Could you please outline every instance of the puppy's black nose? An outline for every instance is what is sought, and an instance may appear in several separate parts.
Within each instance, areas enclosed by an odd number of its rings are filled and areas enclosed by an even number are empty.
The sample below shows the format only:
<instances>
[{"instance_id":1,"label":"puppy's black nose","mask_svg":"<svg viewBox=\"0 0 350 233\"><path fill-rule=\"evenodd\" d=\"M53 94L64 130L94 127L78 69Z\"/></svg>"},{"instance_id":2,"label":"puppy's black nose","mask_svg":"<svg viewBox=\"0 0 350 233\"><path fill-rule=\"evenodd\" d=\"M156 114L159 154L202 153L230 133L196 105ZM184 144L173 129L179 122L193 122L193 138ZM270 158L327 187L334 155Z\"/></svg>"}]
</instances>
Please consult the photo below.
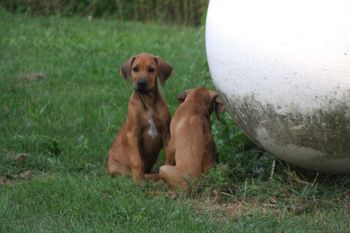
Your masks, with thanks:
<instances>
[{"instance_id":1,"label":"puppy's black nose","mask_svg":"<svg viewBox=\"0 0 350 233\"><path fill-rule=\"evenodd\" d=\"M141 78L137 81L136 85L136 89L138 90L142 90L146 89L147 85L147 80L145 78Z\"/></svg>"}]
</instances>

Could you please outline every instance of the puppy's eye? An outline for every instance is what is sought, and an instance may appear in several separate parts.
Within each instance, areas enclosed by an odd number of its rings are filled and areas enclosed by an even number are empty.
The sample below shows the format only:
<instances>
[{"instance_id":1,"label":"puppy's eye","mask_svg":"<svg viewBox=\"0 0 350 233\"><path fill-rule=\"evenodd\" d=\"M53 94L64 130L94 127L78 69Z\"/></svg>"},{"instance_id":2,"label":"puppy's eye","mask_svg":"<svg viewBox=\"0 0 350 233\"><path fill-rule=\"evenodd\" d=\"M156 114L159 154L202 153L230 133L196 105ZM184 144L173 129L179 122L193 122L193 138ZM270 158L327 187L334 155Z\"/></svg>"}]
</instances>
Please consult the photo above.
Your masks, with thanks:
<instances>
[{"instance_id":1,"label":"puppy's eye","mask_svg":"<svg viewBox=\"0 0 350 233\"><path fill-rule=\"evenodd\" d=\"M134 72L138 72L139 70L139 68L138 67L134 67L132 68Z\"/></svg>"},{"instance_id":2,"label":"puppy's eye","mask_svg":"<svg viewBox=\"0 0 350 233\"><path fill-rule=\"evenodd\" d=\"M155 71L156 70L152 67L149 67L148 70L149 73L151 73Z\"/></svg>"}]
</instances>

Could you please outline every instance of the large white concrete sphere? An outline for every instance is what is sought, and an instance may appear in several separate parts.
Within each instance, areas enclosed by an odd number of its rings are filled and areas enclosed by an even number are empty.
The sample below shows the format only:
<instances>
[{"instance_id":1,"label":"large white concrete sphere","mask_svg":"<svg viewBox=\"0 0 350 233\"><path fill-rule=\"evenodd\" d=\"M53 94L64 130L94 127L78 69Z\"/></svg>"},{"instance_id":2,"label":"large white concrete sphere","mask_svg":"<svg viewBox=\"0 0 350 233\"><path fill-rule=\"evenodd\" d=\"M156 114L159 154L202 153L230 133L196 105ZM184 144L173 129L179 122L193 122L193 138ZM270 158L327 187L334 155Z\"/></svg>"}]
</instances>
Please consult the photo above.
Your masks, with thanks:
<instances>
[{"instance_id":1,"label":"large white concrete sphere","mask_svg":"<svg viewBox=\"0 0 350 233\"><path fill-rule=\"evenodd\" d=\"M253 141L281 159L296 165L314 170L337 173L350 173L350 0L210 0L206 25L206 48L210 70L215 86L223 98L226 107L236 122Z\"/></svg>"}]
</instances>

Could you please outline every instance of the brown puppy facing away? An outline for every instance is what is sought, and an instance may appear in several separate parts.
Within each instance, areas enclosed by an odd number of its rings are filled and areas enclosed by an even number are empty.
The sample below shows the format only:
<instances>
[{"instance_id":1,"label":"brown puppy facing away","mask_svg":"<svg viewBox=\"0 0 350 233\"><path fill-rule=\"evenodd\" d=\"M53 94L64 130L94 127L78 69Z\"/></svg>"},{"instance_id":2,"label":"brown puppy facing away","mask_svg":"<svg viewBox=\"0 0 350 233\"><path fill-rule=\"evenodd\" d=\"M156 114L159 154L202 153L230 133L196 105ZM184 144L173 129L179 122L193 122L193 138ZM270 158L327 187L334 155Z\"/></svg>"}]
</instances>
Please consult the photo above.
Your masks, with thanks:
<instances>
[{"instance_id":1,"label":"brown puppy facing away","mask_svg":"<svg viewBox=\"0 0 350 233\"><path fill-rule=\"evenodd\" d=\"M182 102L172 118L170 125L170 133L171 137L169 142L168 149L167 160L172 162L174 166L170 165L165 165L160 168L160 177L173 188L184 188L187 184L186 180L200 177L202 173L206 173L208 169L215 165L214 152L215 154L215 146L211 131L210 115L214 109L217 114L224 110L223 104L220 98L216 92L201 87L189 90L178 96L179 101Z\"/></svg>"},{"instance_id":2,"label":"brown puppy facing away","mask_svg":"<svg viewBox=\"0 0 350 233\"><path fill-rule=\"evenodd\" d=\"M129 100L127 118L109 151L107 168L107 172L111 175L123 175L132 174L133 179L137 182L141 182L145 179L151 179L156 180L159 176L155 174L150 174L152 167L156 161L159 153L162 147L167 147L169 140L169 134L170 114L167 106L157 86L157 77L162 85L172 73L172 66L163 61L160 57L147 53L143 53L132 57L121 66L120 73L126 79L131 78L133 84L134 90Z\"/></svg>"}]
</instances>

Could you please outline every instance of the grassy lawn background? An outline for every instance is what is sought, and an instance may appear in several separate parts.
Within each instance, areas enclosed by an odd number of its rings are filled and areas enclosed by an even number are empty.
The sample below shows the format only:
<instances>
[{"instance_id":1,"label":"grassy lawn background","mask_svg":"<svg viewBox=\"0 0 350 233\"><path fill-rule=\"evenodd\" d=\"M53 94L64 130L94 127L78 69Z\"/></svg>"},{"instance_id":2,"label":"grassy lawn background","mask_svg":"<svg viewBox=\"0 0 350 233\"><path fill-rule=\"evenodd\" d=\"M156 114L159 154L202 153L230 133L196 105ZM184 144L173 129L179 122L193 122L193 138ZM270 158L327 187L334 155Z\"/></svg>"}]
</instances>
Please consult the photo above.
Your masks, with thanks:
<instances>
[{"instance_id":1,"label":"grassy lawn background","mask_svg":"<svg viewBox=\"0 0 350 233\"><path fill-rule=\"evenodd\" d=\"M119 66L132 55L145 51L161 56L176 69L162 90L172 113L177 107L176 95L185 89L203 85L213 88L207 67L204 44L204 28L190 28L99 19L44 17L33 18L23 15L12 15L0 9L0 232L350 232L350 178L346 176L330 176L300 170L283 163L252 145L235 126L226 113L221 123L214 120L213 130L222 164L215 169L199 184L194 185L193 190L174 199L164 184L146 183L140 186L136 185L127 177L108 178L104 172L107 152L119 128L125 119L131 86L119 76ZM44 77L29 76L34 72L42 72ZM271 180L271 172L273 160L276 164ZM157 164L158 167L163 161L162 155Z\"/></svg>"}]
</instances>

